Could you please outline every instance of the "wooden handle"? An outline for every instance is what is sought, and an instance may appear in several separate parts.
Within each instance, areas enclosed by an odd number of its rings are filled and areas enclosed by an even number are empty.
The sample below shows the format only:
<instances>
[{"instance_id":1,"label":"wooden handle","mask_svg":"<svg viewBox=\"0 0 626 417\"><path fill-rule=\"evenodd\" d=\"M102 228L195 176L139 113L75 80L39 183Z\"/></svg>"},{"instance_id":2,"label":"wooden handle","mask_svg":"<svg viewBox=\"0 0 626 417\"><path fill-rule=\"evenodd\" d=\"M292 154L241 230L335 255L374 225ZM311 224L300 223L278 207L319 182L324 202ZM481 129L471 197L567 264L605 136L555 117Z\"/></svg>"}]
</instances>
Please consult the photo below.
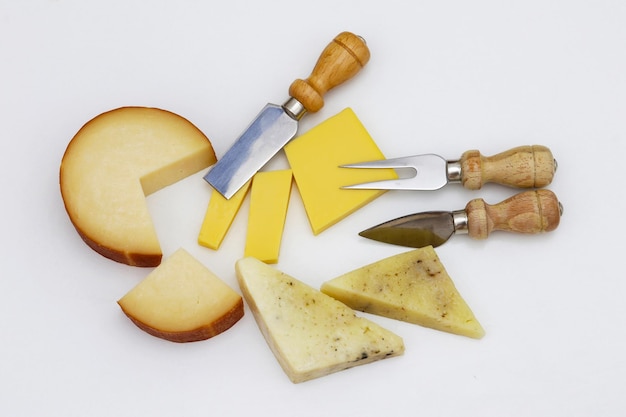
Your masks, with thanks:
<instances>
[{"instance_id":1,"label":"wooden handle","mask_svg":"<svg viewBox=\"0 0 626 417\"><path fill-rule=\"evenodd\" d=\"M310 76L305 80L297 79L290 85L289 95L299 101L308 112L315 112L321 109L324 104L323 96L329 90L353 77L366 65L370 57L370 52L364 40L358 36L348 32L343 32L336 36L332 42L326 47L320 56Z\"/></svg>"},{"instance_id":2,"label":"wooden handle","mask_svg":"<svg viewBox=\"0 0 626 417\"><path fill-rule=\"evenodd\" d=\"M496 230L530 234L534 234L551 231L557 228L561 216L562 208L555 194L549 190L541 189L542 190L526 191L513 196L495 205L486 204L483 199L474 199L467 204L466 209L469 236L478 239L485 239L492 231Z\"/></svg>"},{"instance_id":3,"label":"wooden handle","mask_svg":"<svg viewBox=\"0 0 626 417\"><path fill-rule=\"evenodd\" d=\"M550 150L546 146L535 145L531 146L520 146L490 157L482 156L478 150L469 150L463 154L460 161L461 167L461 182L465 188L474 190L479 189L487 182L492 182L519 188L538 188L546 186L551 183L556 170L556 163Z\"/></svg>"}]
</instances>

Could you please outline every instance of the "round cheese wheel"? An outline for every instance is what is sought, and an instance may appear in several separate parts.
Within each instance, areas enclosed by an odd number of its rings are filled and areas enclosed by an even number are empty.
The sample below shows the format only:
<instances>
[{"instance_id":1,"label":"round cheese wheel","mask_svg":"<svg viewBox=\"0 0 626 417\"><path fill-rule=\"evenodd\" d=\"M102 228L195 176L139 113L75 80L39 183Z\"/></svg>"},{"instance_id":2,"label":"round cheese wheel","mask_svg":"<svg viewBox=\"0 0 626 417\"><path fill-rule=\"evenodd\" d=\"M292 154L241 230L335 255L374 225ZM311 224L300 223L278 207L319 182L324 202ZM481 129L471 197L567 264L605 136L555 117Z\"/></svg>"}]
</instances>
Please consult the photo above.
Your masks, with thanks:
<instances>
[{"instance_id":1,"label":"round cheese wheel","mask_svg":"<svg viewBox=\"0 0 626 417\"><path fill-rule=\"evenodd\" d=\"M145 107L123 107L98 115L83 126L71 140L64 154L60 168L60 188L65 207L71 221L81 237L90 247L107 258L130 265L149 267L160 264L162 256L161 248L145 200L146 196L214 164L216 158L211 142L199 129L186 119L169 111Z\"/></svg>"}]
</instances>

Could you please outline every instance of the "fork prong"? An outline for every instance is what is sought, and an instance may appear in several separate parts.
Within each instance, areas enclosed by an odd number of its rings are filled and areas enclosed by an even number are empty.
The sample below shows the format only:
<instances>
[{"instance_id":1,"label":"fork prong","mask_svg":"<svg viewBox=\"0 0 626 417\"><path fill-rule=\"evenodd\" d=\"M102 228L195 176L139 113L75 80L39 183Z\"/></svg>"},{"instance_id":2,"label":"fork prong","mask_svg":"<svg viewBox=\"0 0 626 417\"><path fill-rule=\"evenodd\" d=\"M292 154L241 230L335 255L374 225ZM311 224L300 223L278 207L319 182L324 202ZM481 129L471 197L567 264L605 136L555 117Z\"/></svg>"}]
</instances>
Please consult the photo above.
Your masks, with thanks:
<instances>
[{"instance_id":1,"label":"fork prong","mask_svg":"<svg viewBox=\"0 0 626 417\"><path fill-rule=\"evenodd\" d=\"M353 164L346 165L347 168L394 168L399 174L403 173L409 175L402 175L397 179L343 186L344 189L370 189L399 190L435 190L441 188L448 182L447 171L447 161L438 155L430 154L423 154L397 158Z\"/></svg>"},{"instance_id":2,"label":"fork prong","mask_svg":"<svg viewBox=\"0 0 626 417\"><path fill-rule=\"evenodd\" d=\"M414 157L410 156L408 157L402 157L369 161L350 164L341 165L340 168L369 168L373 169L380 168L382 169L387 168L410 168L414 167L413 161Z\"/></svg>"},{"instance_id":3,"label":"fork prong","mask_svg":"<svg viewBox=\"0 0 626 417\"><path fill-rule=\"evenodd\" d=\"M368 189L373 190L392 190L411 189L407 187L407 182L410 178L407 179L399 178L398 179L369 182L343 186L342 185L341 189L347 189L356 190L360 189L364 190Z\"/></svg>"}]
</instances>

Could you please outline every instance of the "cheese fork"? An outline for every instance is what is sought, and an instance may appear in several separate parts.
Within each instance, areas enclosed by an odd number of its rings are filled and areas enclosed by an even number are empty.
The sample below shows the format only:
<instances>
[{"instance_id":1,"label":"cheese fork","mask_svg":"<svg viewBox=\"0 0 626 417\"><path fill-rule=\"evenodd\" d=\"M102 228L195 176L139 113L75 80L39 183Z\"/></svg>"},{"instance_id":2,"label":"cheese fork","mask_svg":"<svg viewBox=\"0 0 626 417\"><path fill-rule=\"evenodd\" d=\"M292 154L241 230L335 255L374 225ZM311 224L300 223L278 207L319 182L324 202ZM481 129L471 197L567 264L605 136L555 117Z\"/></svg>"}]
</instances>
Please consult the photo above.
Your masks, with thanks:
<instances>
[{"instance_id":1,"label":"cheese fork","mask_svg":"<svg viewBox=\"0 0 626 417\"><path fill-rule=\"evenodd\" d=\"M490 182L517 188L541 188L550 184L556 171L557 164L551 152L547 147L539 145L529 145L517 147L490 157L484 156L477 150L471 150L464 152L459 160L447 160L438 155L432 154L417 155L373 161L341 165L341 168L369 169L386 168L393 168L400 174L410 172L411 176L402 175L397 179L356 184L343 186L342 189L426 190L435 190L444 186L448 183L461 183L465 188L473 190L479 189L486 183Z\"/></svg>"}]
</instances>

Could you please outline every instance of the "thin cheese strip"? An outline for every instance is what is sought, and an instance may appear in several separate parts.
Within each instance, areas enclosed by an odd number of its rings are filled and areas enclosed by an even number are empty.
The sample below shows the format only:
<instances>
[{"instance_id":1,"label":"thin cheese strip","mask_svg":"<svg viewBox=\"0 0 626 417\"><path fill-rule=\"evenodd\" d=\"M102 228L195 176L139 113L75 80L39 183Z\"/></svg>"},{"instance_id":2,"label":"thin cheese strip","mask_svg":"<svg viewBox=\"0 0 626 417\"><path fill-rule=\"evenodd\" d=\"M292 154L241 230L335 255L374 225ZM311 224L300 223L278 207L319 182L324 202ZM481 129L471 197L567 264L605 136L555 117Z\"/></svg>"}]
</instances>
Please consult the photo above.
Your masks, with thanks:
<instances>
[{"instance_id":1,"label":"thin cheese strip","mask_svg":"<svg viewBox=\"0 0 626 417\"><path fill-rule=\"evenodd\" d=\"M214 189L212 193L198 237L198 243L203 246L216 250L220 247L240 208L248 192L251 181L248 181L242 188L229 199L227 199Z\"/></svg>"},{"instance_id":2,"label":"thin cheese strip","mask_svg":"<svg viewBox=\"0 0 626 417\"><path fill-rule=\"evenodd\" d=\"M250 206L246 242L244 256L254 257L266 263L277 263L278 259L291 190L292 182L292 170L282 170L259 172L255 175L252 182Z\"/></svg>"}]
</instances>

